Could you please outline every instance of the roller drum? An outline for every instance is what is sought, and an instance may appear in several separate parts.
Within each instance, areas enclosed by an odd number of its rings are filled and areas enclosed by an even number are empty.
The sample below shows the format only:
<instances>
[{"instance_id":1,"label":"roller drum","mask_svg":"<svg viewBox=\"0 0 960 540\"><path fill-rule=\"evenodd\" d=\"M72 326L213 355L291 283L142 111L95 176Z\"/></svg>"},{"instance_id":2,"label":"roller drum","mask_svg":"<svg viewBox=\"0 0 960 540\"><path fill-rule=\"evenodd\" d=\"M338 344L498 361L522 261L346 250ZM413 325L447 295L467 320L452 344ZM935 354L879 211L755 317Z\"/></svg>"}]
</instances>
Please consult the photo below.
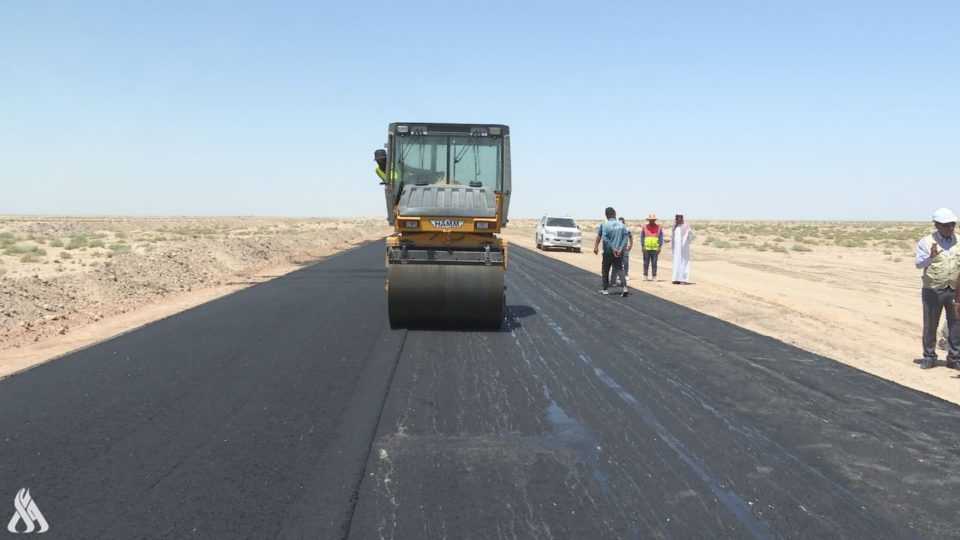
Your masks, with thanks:
<instances>
[{"instance_id":1,"label":"roller drum","mask_svg":"<svg viewBox=\"0 0 960 540\"><path fill-rule=\"evenodd\" d=\"M504 267L492 265L426 264L390 264L388 270L388 306L390 322L393 328L476 328L497 329L502 326L505 308L504 281Z\"/></svg>"}]
</instances>

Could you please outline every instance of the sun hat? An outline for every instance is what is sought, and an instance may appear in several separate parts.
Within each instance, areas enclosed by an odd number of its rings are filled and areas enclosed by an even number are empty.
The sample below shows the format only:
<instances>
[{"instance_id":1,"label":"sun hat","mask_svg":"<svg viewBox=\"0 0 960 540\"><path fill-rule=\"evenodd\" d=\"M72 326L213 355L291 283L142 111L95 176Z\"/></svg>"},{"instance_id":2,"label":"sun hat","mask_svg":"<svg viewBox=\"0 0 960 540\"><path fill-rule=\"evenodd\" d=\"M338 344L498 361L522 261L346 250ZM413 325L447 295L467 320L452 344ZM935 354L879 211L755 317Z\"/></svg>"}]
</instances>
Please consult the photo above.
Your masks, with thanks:
<instances>
[{"instance_id":1,"label":"sun hat","mask_svg":"<svg viewBox=\"0 0 960 540\"><path fill-rule=\"evenodd\" d=\"M940 208L933 213L933 221L939 223L943 224L950 223L955 223L958 221L957 217L951 209L945 208Z\"/></svg>"}]
</instances>

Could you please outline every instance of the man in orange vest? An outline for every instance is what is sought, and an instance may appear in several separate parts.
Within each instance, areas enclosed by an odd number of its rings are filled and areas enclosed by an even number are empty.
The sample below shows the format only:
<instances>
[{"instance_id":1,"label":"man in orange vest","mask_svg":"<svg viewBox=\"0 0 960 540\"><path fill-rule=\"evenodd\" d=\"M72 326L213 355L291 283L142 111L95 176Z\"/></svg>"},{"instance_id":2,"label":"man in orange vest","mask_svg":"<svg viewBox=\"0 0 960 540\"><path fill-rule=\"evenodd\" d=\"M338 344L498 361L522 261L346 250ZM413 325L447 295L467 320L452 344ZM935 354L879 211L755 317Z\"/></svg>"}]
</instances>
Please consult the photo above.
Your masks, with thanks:
<instances>
[{"instance_id":1,"label":"man in orange vest","mask_svg":"<svg viewBox=\"0 0 960 540\"><path fill-rule=\"evenodd\" d=\"M647 218L647 222L642 229L640 242L643 248L643 270L644 280L648 280L648 271L652 265L652 280L656 281L657 275L657 261L664 242L662 227L656 223L658 219L654 213L650 213Z\"/></svg>"}]
</instances>

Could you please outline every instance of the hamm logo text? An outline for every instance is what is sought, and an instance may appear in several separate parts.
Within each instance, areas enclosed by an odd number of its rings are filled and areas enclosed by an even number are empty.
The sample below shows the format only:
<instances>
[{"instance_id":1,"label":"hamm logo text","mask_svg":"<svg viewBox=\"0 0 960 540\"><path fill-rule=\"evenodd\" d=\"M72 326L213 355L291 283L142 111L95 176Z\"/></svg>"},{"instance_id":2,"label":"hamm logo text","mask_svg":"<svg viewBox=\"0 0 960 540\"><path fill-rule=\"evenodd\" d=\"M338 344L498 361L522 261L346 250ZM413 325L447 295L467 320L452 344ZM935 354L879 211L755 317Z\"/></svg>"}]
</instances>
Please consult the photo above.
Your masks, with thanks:
<instances>
[{"instance_id":1,"label":"hamm logo text","mask_svg":"<svg viewBox=\"0 0 960 540\"><path fill-rule=\"evenodd\" d=\"M445 219L443 220L430 220L430 222L434 227L439 228L461 228L465 222L461 220L455 220Z\"/></svg>"}]
</instances>

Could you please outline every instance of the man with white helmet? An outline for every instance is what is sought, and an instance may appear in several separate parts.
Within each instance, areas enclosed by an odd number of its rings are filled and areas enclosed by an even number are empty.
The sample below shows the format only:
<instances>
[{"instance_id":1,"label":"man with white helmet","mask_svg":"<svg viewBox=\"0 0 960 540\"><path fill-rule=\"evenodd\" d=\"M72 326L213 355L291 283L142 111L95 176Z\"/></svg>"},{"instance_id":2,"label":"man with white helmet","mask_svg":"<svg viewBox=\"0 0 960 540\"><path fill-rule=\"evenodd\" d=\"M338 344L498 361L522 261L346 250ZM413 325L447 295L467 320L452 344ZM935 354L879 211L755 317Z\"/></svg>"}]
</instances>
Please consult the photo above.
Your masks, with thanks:
<instances>
[{"instance_id":1,"label":"man with white helmet","mask_svg":"<svg viewBox=\"0 0 960 540\"><path fill-rule=\"evenodd\" d=\"M936 336L941 314L945 309L949 332L947 362L947 367L957 368L960 361L960 342L955 331L956 315L953 308L956 293L957 282L960 277L960 249L956 249L957 239L954 233L957 217L951 209L941 208L934 212L933 217L935 231L919 240L916 252L915 264L917 268L923 270L922 302L923 306L923 359L920 368L927 369L934 367L937 361Z\"/></svg>"}]
</instances>

